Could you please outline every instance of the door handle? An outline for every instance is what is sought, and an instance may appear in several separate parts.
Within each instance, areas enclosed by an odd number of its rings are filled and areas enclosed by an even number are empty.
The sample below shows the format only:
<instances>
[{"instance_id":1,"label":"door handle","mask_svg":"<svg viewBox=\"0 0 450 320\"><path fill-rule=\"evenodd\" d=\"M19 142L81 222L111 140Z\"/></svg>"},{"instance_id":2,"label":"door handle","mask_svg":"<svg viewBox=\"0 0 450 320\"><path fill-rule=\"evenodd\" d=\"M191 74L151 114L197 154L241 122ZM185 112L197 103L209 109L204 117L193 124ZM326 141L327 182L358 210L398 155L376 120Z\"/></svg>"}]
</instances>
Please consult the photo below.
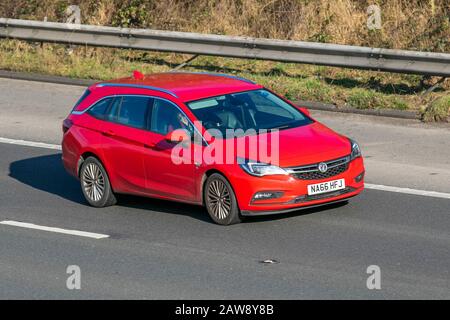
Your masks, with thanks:
<instances>
[{"instance_id":1,"label":"door handle","mask_svg":"<svg viewBox=\"0 0 450 320\"><path fill-rule=\"evenodd\" d=\"M156 144L152 142L148 143L145 143L144 146L145 148L152 149L156 147Z\"/></svg>"},{"instance_id":2,"label":"door handle","mask_svg":"<svg viewBox=\"0 0 450 320\"><path fill-rule=\"evenodd\" d=\"M115 136L115 133L113 131L109 130L105 131L103 131L102 134L106 136L111 136L109 137Z\"/></svg>"}]
</instances>

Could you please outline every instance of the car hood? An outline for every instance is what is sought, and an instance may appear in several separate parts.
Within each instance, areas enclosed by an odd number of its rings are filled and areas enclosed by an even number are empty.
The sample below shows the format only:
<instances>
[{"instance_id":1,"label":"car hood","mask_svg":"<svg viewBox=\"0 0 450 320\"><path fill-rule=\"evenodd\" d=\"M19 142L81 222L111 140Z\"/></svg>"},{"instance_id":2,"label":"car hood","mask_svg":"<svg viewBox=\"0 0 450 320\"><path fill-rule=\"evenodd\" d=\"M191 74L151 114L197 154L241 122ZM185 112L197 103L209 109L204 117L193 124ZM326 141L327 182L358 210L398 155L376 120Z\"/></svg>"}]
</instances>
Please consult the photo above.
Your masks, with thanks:
<instances>
[{"instance_id":1,"label":"car hood","mask_svg":"<svg viewBox=\"0 0 450 320\"><path fill-rule=\"evenodd\" d=\"M319 122L315 122L311 124L294 128L281 130L278 131L279 136L277 144L276 135L267 133L254 136L248 136L235 138L237 155L244 158L255 160L266 163L272 163L284 167L297 166L315 163L330 160L349 155L351 151L351 146L349 140L345 137L335 132ZM258 140L258 150L256 158L249 153L249 146L252 142ZM277 162L275 152L279 149L278 164ZM237 147L245 142L245 148Z\"/></svg>"}]
</instances>

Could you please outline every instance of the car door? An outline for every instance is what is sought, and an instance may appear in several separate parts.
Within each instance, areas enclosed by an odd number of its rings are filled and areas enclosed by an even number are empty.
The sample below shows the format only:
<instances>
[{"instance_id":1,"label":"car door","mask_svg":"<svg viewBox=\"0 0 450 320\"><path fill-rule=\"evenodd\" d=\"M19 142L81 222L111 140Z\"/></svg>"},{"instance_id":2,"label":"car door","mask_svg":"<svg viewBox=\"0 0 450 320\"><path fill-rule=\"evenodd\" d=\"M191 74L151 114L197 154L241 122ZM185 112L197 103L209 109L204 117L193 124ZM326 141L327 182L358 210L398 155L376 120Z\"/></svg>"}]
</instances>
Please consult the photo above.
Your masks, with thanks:
<instances>
[{"instance_id":1,"label":"car door","mask_svg":"<svg viewBox=\"0 0 450 320\"><path fill-rule=\"evenodd\" d=\"M186 115L173 103L165 99L155 98L152 110L151 120L149 128L149 142L152 146L146 152L144 161L147 174L147 188L154 193L164 197L176 198L181 200L190 201L195 201L197 194L196 182L194 177L195 167L193 161L179 164L179 159L175 154L176 160L172 153L175 147L181 147L165 140L166 135L171 131L182 128L192 132L193 128ZM186 146L185 155L189 153L189 146Z\"/></svg>"},{"instance_id":2,"label":"car door","mask_svg":"<svg viewBox=\"0 0 450 320\"><path fill-rule=\"evenodd\" d=\"M147 152L148 133L147 128L153 101L152 97L135 95L125 95L116 98L108 110L107 121L103 127L102 132L104 136L104 144L103 148L105 157L109 165L109 174L113 176L114 186L115 191L128 193L147 194L146 185L146 174L144 166L144 156Z\"/></svg>"},{"instance_id":3,"label":"car door","mask_svg":"<svg viewBox=\"0 0 450 320\"><path fill-rule=\"evenodd\" d=\"M103 147L104 137L102 134L105 123L105 118L107 115L108 110L114 100L114 97L106 97L101 99L88 109L86 113L92 117L80 117L77 122L77 126L82 133L82 136L85 140L83 144L89 146L93 150L101 151L99 155L101 158L103 155L102 151Z\"/></svg>"}]
</instances>

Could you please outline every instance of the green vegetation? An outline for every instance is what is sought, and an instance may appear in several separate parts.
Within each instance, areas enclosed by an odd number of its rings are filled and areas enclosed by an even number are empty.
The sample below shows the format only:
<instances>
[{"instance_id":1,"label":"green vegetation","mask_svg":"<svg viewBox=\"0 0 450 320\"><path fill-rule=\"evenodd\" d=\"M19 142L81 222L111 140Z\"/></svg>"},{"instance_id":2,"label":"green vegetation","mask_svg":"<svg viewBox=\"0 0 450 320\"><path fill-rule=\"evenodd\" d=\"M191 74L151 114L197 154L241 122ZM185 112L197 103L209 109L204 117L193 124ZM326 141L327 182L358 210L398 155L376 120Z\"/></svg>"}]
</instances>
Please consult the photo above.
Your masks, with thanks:
<instances>
[{"instance_id":1,"label":"green vegetation","mask_svg":"<svg viewBox=\"0 0 450 320\"><path fill-rule=\"evenodd\" d=\"M391 96L387 96L372 90L362 89L358 88L351 91L347 99L347 103L351 106L360 109L380 109L389 108L401 110L405 110L409 108L408 103L400 97L389 95Z\"/></svg>"},{"instance_id":2,"label":"green vegetation","mask_svg":"<svg viewBox=\"0 0 450 320\"><path fill-rule=\"evenodd\" d=\"M372 91L361 89L354 89L350 94L348 98L348 103L352 106L359 109L371 109L386 108L386 102L382 95Z\"/></svg>"},{"instance_id":3,"label":"green vegetation","mask_svg":"<svg viewBox=\"0 0 450 320\"><path fill-rule=\"evenodd\" d=\"M425 122L442 121L447 121L450 116L450 94L439 98L433 101L423 112L422 117Z\"/></svg>"}]
</instances>

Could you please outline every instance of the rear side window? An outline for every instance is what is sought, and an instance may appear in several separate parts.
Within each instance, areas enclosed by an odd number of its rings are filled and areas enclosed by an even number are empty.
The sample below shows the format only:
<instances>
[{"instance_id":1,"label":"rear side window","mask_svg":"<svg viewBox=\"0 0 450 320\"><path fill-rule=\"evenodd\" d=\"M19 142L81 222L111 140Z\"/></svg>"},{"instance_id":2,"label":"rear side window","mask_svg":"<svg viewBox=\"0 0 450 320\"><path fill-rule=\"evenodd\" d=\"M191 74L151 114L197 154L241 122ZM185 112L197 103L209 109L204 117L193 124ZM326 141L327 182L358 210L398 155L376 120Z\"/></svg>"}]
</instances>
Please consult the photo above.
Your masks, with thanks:
<instances>
[{"instance_id":1,"label":"rear side window","mask_svg":"<svg viewBox=\"0 0 450 320\"><path fill-rule=\"evenodd\" d=\"M129 126L141 129L147 129L147 119L148 121L150 107L153 101L151 98L143 96L124 96L122 99L122 103L119 110L117 120L118 123Z\"/></svg>"},{"instance_id":2,"label":"rear side window","mask_svg":"<svg viewBox=\"0 0 450 320\"><path fill-rule=\"evenodd\" d=\"M92 107L89 109L88 113L96 118L100 119L104 119L106 115L106 113L113 99L114 98L105 98L98 102Z\"/></svg>"},{"instance_id":3,"label":"rear side window","mask_svg":"<svg viewBox=\"0 0 450 320\"><path fill-rule=\"evenodd\" d=\"M75 110L77 106L83 102L91 93L91 91L87 89L79 99L76 103L73 109Z\"/></svg>"}]
</instances>

